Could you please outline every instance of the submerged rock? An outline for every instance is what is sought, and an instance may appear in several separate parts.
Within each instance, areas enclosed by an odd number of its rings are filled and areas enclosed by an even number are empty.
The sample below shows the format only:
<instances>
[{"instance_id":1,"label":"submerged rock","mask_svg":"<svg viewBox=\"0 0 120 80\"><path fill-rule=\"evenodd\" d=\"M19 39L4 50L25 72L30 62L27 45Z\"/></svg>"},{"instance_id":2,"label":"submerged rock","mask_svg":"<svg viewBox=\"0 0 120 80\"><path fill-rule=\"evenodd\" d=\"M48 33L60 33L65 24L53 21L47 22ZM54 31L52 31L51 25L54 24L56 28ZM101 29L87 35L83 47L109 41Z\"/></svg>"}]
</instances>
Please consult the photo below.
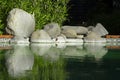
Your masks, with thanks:
<instances>
[{"instance_id":1,"label":"submerged rock","mask_svg":"<svg viewBox=\"0 0 120 80\"><path fill-rule=\"evenodd\" d=\"M59 27L58 23L50 23L44 26L44 30L49 34L51 38L56 38L59 34L60 36L61 31L60 26Z\"/></svg>"},{"instance_id":2,"label":"submerged rock","mask_svg":"<svg viewBox=\"0 0 120 80\"><path fill-rule=\"evenodd\" d=\"M8 17L7 18L7 25L6 29L7 33L14 35L14 38L17 40L21 40L27 38L29 38L32 32L34 31L35 27L35 22L34 15L32 15L21 9L15 8L16 9L12 9L9 13Z\"/></svg>"}]
</instances>

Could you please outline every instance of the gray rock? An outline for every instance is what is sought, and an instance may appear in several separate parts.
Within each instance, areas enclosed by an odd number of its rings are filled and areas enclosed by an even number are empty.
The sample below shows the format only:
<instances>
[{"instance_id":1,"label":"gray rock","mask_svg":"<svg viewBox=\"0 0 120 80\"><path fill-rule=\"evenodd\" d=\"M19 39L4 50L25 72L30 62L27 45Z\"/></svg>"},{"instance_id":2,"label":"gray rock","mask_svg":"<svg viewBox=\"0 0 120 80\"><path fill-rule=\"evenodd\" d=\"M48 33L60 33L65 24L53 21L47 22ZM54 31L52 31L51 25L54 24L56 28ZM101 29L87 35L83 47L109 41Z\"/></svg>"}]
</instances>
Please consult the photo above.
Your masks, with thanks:
<instances>
[{"instance_id":1,"label":"gray rock","mask_svg":"<svg viewBox=\"0 0 120 80\"><path fill-rule=\"evenodd\" d=\"M100 36L104 36L108 34L108 32L104 27L102 24L98 23L97 23L96 27L92 30L94 32L100 35Z\"/></svg>"},{"instance_id":2,"label":"gray rock","mask_svg":"<svg viewBox=\"0 0 120 80\"><path fill-rule=\"evenodd\" d=\"M60 32L63 34L68 38L76 38L77 37L77 33L75 32L76 31L70 28L66 28L68 29L64 29Z\"/></svg>"},{"instance_id":3,"label":"gray rock","mask_svg":"<svg viewBox=\"0 0 120 80\"><path fill-rule=\"evenodd\" d=\"M91 31L96 27L92 26L88 26L87 29L88 27L88 31Z\"/></svg>"},{"instance_id":4,"label":"gray rock","mask_svg":"<svg viewBox=\"0 0 120 80\"><path fill-rule=\"evenodd\" d=\"M31 38L32 43L33 42L36 41L40 42L38 41L51 41L51 38L46 31L42 30L37 30L33 32Z\"/></svg>"},{"instance_id":5,"label":"gray rock","mask_svg":"<svg viewBox=\"0 0 120 80\"><path fill-rule=\"evenodd\" d=\"M15 37L14 38L19 40L22 39L30 37L31 33L34 31L35 27L35 22L34 15L32 15L21 9L15 8L16 9L12 9L9 13L8 17L7 18L7 24L6 31L10 34L14 35Z\"/></svg>"},{"instance_id":6,"label":"gray rock","mask_svg":"<svg viewBox=\"0 0 120 80\"><path fill-rule=\"evenodd\" d=\"M94 32L90 32L88 33L86 38L91 39L100 39L102 37L100 35Z\"/></svg>"},{"instance_id":7,"label":"gray rock","mask_svg":"<svg viewBox=\"0 0 120 80\"><path fill-rule=\"evenodd\" d=\"M106 42L106 40L100 37L102 36L96 33L91 31L92 32L89 32L85 38L84 37L85 42Z\"/></svg>"},{"instance_id":8,"label":"gray rock","mask_svg":"<svg viewBox=\"0 0 120 80\"><path fill-rule=\"evenodd\" d=\"M88 29L86 27L80 26L62 26L62 30L70 29L74 30L77 34L87 34L88 33Z\"/></svg>"},{"instance_id":9,"label":"gray rock","mask_svg":"<svg viewBox=\"0 0 120 80\"><path fill-rule=\"evenodd\" d=\"M60 36L61 31L60 26L59 27L58 23L50 23L44 26L44 30L49 34L51 38L56 38L59 34Z\"/></svg>"}]
</instances>

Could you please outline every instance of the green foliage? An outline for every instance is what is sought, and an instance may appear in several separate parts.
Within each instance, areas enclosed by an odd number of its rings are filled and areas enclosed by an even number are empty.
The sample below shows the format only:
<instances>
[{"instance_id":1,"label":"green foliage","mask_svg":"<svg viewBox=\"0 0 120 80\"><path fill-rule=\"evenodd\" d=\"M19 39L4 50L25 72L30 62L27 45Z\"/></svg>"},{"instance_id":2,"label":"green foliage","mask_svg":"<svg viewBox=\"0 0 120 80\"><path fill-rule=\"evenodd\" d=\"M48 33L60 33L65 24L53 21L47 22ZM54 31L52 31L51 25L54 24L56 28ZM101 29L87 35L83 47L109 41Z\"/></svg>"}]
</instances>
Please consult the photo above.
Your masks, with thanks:
<instances>
[{"instance_id":1,"label":"green foliage","mask_svg":"<svg viewBox=\"0 0 120 80\"><path fill-rule=\"evenodd\" d=\"M0 0L0 6L1 4L0 11L0 32L3 31L3 30L6 25L6 19L9 11L14 8L19 8L24 10L32 14L33 13L35 14L36 24L36 29L39 29L43 27L43 25L44 25L51 22L55 22L60 24L60 25L66 20L67 12L67 3L70 1L68 0Z\"/></svg>"}]
</instances>

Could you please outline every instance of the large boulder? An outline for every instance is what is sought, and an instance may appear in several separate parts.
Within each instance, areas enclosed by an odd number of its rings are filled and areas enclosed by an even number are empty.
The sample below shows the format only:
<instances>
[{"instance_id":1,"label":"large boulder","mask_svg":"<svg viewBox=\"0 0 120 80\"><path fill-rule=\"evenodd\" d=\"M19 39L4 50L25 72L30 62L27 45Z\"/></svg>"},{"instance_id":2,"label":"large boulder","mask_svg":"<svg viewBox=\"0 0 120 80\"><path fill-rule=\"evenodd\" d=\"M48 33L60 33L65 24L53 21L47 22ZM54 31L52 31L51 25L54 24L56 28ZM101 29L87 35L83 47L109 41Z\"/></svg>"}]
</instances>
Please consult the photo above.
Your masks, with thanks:
<instances>
[{"instance_id":1,"label":"large boulder","mask_svg":"<svg viewBox=\"0 0 120 80\"><path fill-rule=\"evenodd\" d=\"M34 16L21 9L15 8L16 9L12 9L9 13L9 14L7 18L7 25L6 29L7 33L14 35L14 39L19 40L27 38L29 38L32 32L34 31L35 27L35 21Z\"/></svg>"},{"instance_id":2,"label":"large boulder","mask_svg":"<svg viewBox=\"0 0 120 80\"><path fill-rule=\"evenodd\" d=\"M86 27L80 26L62 26L62 30L70 29L75 31L77 34L87 34L88 33L88 29Z\"/></svg>"},{"instance_id":3,"label":"large boulder","mask_svg":"<svg viewBox=\"0 0 120 80\"><path fill-rule=\"evenodd\" d=\"M108 32L104 27L102 24L98 23L97 24L95 27L95 29L94 27L92 31L100 35L100 36L104 36L108 34Z\"/></svg>"},{"instance_id":4,"label":"large boulder","mask_svg":"<svg viewBox=\"0 0 120 80\"><path fill-rule=\"evenodd\" d=\"M56 38L59 34L60 36L61 31L60 26L59 27L58 23L48 23L50 24L46 24L44 27L44 30L49 34L51 38Z\"/></svg>"},{"instance_id":5,"label":"large boulder","mask_svg":"<svg viewBox=\"0 0 120 80\"><path fill-rule=\"evenodd\" d=\"M31 38L31 42L51 42L52 41L51 38L46 31L42 30L37 30L33 32Z\"/></svg>"}]
</instances>

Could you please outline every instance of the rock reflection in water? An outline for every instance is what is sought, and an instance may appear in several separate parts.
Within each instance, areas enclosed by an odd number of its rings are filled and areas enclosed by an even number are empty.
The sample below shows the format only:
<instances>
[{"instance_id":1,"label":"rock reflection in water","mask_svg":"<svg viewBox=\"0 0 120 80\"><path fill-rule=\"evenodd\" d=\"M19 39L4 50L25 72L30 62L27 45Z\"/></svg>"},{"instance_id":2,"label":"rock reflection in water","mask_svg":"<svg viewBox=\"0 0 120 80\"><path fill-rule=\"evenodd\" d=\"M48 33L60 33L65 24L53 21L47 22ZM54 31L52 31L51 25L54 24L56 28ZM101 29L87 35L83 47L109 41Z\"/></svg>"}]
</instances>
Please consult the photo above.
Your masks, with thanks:
<instances>
[{"instance_id":1,"label":"rock reflection in water","mask_svg":"<svg viewBox=\"0 0 120 80\"><path fill-rule=\"evenodd\" d=\"M8 73L12 76L15 77L20 76L25 74L26 70L32 70L32 69L34 62L34 56L31 52L29 48L29 46L23 45L14 45L13 49L6 52L6 64L8 69Z\"/></svg>"},{"instance_id":2,"label":"rock reflection in water","mask_svg":"<svg viewBox=\"0 0 120 80\"><path fill-rule=\"evenodd\" d=\"M35 43L31 44L31 49L33 52L34 53L38 55L43 57L44 59L45 57L45 60L55 61L59 59L60 53L59 47L58 49L55 44L33 44Z\"/></svg>"},{"instance_id":3,"label":"rock reflection in water","mask_svg":"<svg viewBox=\"0 0 120 80\"><path fill-rule=\"evenodd\" d=\"M102 59L102 58L108 51L105 46L104 44L87 43L83 44L74 43L74 44L69 43L63 44L39 44L33 43L29 46L30 45L15 45L14 44L13 49L8 50L5 55L6 57L6 63L8 71L8 72L12 77L16 77L28 75L29 74L25 74L29 71L30 74L32 78L37 79L38 76L40 78L38 79L47 80L45 79L55 78L52 80L56 80L58 76L61 80L65 80L65 77L67 77L65 70L65 66L69 66L68 65L66 61L67 60L71 60L78 59L79 63L76 64L79 65L86 62L84 61L89 58L88 57L93 58L94 58L94 62L96 62ZM74 62L73 64L75 64ZM87 56L87 59L86 57Z\"/></svg>"},{"instance_id":4,"label":"rock reflection in water","mask_svg":"<svg viewBox=\"0 0 120 80\"><path fill-rule=\"evenodd\" d=\"M66 58L72 57L77 58L75 57L83 58L87 56L89 57L93 57L97 60L103 59L102 58L108 51L106 48L104 43L86 43L83 45L76 43L76 46L74 42L74 44L65 43L67 44L60 44L60 47L59 44L54 45L56 44L31 44L31 49L33 52L34 53L40 55L38 56L42 56L46 58L46 59L50 59L51 57L51 60L57 60L61 54L63 57L68 57Z\"/></svg>"},{"instance_id":5,"label":"rock reflection in water","mask_svg":"<svg viewBox=\"0 0 120 80\"><path fill-rule=\"evenodd\" d=\"M105 48L105 43L86 43L85 42L84 47L86 51L87 55L93 57L91 56L95 57L96 60L98 60L102 59L104 55L109 51L107 50L109 49Z\"/></svg>"},{"instance_id":6,"label":"rock reflection in water","mask_svg":"<svg viewBox=\"0 0 120 80\"><path fill-rule=\"evenodd\" d=\"M64 54L61 54L65 57L70 58L76 58L83 59L87 56L88 57L95 58L95 60L101 60L104 55L108 52L107 47L106 49L104 42L103 44L101 43L84 43L84 45L74 46L68 46L70 45L66 46L66 47L63 51Z\"/></svg>"}]
</instances>

